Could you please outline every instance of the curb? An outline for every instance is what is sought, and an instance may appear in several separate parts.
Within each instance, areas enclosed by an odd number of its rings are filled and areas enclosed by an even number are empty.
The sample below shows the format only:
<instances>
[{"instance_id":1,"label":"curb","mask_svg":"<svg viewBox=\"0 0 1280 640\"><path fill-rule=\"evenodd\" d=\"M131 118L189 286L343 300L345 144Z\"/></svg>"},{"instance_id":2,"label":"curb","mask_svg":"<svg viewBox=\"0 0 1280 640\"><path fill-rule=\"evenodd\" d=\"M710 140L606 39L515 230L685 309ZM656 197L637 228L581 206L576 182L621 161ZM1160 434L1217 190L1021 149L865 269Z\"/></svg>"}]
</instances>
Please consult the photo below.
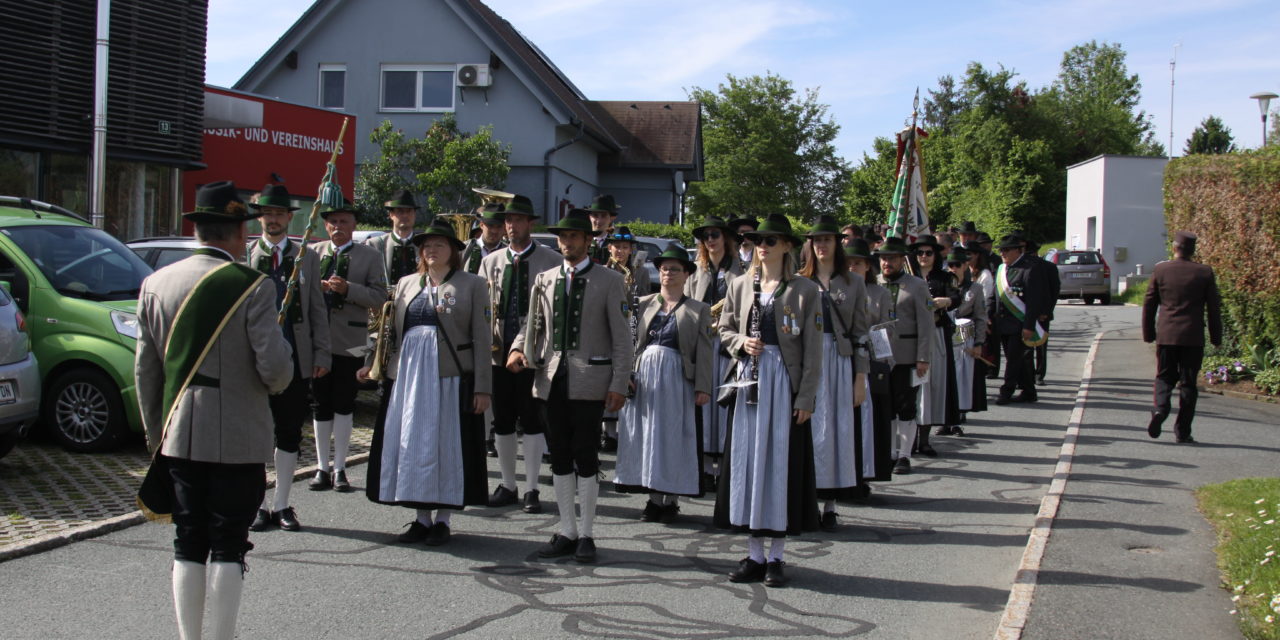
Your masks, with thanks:
<instances>
[{"instance_id":1,"label":"curb","mask_svg":"<svg viewBox=\"0 0 1280 640\"><path fill-rule=\"evenodd\" d=\"M60 532L29 539L0 550L0 563L49 550L149 522L140 510L128 513ZM293 478L294 482L304 479L314 474L319 468L318 463L295 471ZM369 454L365 452L347 457L347 466L354 466L367 462ZM270 489L276 485L276 481L268 481L265 488Z\"/></svg>"},{"instance_id":2,"label":"curb","mask_svg":"<svg viewBox=\"0 0 1280 640\"><path fill-rule=\"evenodd\" d=\"M1081 382L1068 424L1050 486L1042 501L1015 577L1005 609L994 636L995 640L1017 640L1021 638L1027 623L1041 564L1069 476L1090 387L1094 362L1098 353L1101 340L1107 331L1096 333L1082 372Z\"/></svg>"},{"instance_id":3,"label":"curb","mask_svg":"<svg viewBox=\"0 0 1280 640\"><path fill-rule=\"evenodd\" d=\"M1273 404L1280 403L1280 399L1274 396L1270 396L1223 389L1213 389L1200 385L1196 386L1200 392L1228 397L1238 399L1242 399Z\"/></svg>"}]
</instances>

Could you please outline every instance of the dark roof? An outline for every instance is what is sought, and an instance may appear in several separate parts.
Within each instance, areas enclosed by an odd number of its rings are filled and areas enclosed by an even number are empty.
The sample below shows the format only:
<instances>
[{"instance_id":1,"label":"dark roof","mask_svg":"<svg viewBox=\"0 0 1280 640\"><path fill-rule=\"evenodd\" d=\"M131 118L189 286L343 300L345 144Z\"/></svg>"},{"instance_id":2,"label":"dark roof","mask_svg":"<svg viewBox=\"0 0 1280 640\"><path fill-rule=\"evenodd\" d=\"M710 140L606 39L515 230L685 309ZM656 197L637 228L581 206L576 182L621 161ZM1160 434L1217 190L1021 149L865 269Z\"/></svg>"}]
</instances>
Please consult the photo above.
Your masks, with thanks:
<instances>
[{"instance_id":1,"label":"dark roof","mask_svg":"<svg viewBox=\"0 0 1280 640\"><path fill-rule=\"evenodd\" d=\"M669 102L655 101L592 101L587 103L599 120L610 122L613 136L621 142L622 148L612 159L612 163L624 167L652 167L695 168L699 164L701 119L699 103L692 101Z\"/></svg>"}]
</instances>

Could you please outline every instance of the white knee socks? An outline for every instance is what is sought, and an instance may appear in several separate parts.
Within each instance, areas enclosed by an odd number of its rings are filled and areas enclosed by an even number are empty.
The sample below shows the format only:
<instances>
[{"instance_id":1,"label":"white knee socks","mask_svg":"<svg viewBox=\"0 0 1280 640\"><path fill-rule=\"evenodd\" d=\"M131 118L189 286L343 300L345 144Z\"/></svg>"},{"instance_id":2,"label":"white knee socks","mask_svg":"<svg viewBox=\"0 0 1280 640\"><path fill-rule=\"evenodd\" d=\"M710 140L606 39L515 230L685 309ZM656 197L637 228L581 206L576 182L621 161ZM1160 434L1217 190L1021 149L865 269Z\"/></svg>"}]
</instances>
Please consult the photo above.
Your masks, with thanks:
<instances>
[{"instance_id":1,"label":"white knee socks","mask_svg":"<svg viewBox=\"0 0 1280 640\"><path fill-rule=\"evenodd\" d=\"M330 459L330 445L333 433L333 420L313 420L317 462L321 471L328 472L332 470Z\"/></svg>"},{"instance_id":2,"label":"white knee socks","mask_svg":"<svg viewBox=\"0 0 1280 640\"><path fill-rule=\"evenodd\" d=\"M211 618L208 637L218 640L231 640L234 636L244 582L241 563L235 562L211 562L208 569L209 577L208 609Z\"/></svg>"},{"instance_id":3,"label":"white knee socks","mask_svg":"<svg viewBox=\"0 0 1280 640\"><path fill-rule=\"evenodd\" d=\"M349 452L353 425L353 414L335 414L333 422L334 444L334 472L345 471L346 465L346 459Z\"/></svg>"},{"instance_id":4,"label":"white knee socks","mask_svg":"<svg viewBox=\"0 0 1280 640\"><path fill-rule=\"evenodd\" d=\"M201 563L175 559L172 571L172 590L180 640L197 640L201 637L206 593L206 566Z\"/></svg>"},{"instance_id":5,"label":"white knee socks","mask_svg":"<svg viewBox=\"0 0 1280 640\"><path fill-rule=\"evenodd\" d=\"M425 509L416 509L416 521L428 527L433 525L432 513L431 510Z\"/></svg>"},{"instance_id":6,"label":"white knee socks","mask_svg":"<svg viewBox=\"0 0 1280 640\"><path fill-rule=\"evenodd\" d=\"M783 559L786 537L778 537L776 538L772 538L769 553L769 562L780 561Z\"/></svg>"},{"instance_id":7,"label":"white knee socks","mask_svg":"<svg viewBox=\"0 0 1280 640\"><path fill-rule=\"evenodd\" d=\"M555 491L560 521L560 534L564 537L570 539L578 539L577 520L574 507L576 483L576 475L571 473L563 475L553 475L553 486Z\"/></svg>"},{"instance_id":8,"label":"white knee socks","mask_svg":"<svg viewBox=\"0 0 1280 640\"><path fill-rule=\"evenodd\" d=\"M836 508L836 500L825 500L823 507L823 512L834 512Z\"/></svg>"},{"instance_id":9,"label":"white knee socks","mask_svg":"<svg viewBox=\"0 0 1280 640\"><path fill-rule=\"evenodd\" d=\"M542 456L546 449L546 443L544 434L524 434L523 439L523 445L525 476L525 492L538 491L539 475L542 462Z\"/></svg>"},{"instance_id":10,"label":"white knee socks","mask_svg":"<svg viewBox=\"0 0 1280 640\"><path fill-rule=\"evenodd\" d=\"M580 529L582 537L593 537L592 531L594 518L596 513L597 500L599 491L599 484L597 476L593 475L589 477L577 477L578 495L581 512L581 522Z\"/></svg>"},{"instance_id":11,"label":"white knee socks","mask_svg":"<svg viewBox=\"0 0 1280 640\"><path fill-rule=\"evenodd\" d=\"M894 459L909 458L911 454L917 435L917 426L915 421L893 420L895 432L894 446L895 445Z\"/></svg>"},{"instance_id":12,"label":"white knee socks","mask_svg":"<svg viewBox=\"0 0 1280 640\"><path fill-rule=\"evenodd\" d=\"M748 538L749 558L757 563L764 564L766 560L764 552L764 542L762 538L752 536Z\"/></svg>"},{"instance_id":13,"label":"white knee socks","mask_svg":"<svg viewBox=\"0 0 1280 640\"><path fill-rule=\"evenodd\" d=\"M449 525L451 518L452 510L446 509L439 509L436 513L435 522Z\"/></svg>"},{"instance_id":14,"label":"white knee socks","mask_svg":"<svg viewBox=\"0 0 1280 640\"><path fill-rule=\"evenodd\" d=\"M494 438L495 448L497 452L501 476L501 485L514 492L517 490L516 475L517 436L513 433L505 435L495 434Z\"/></svg>"},{"instance_id":15,"label":"white knee socks","mask_svg":"<svg viewBox=\"0 0 1280 640\"><path fill-rule=\"evenodd\" d=\"M272 513L281 511L289 506L289 497L297 464L298 452L285 452L278 449L275 452L276 483Z\"/></svg>"}]
</instances>

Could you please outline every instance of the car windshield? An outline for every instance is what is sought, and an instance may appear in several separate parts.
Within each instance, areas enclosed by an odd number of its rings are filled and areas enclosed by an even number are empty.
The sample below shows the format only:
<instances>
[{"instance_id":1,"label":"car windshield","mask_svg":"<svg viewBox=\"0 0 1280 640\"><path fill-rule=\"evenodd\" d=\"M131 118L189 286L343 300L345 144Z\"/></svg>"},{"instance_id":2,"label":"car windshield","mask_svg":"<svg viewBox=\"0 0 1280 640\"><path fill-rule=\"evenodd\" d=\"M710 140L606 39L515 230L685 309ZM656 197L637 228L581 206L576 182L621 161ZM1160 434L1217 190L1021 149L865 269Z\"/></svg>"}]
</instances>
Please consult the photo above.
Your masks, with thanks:
<instances>
[{"instance_id":1,"label":"car windshield","mask_svg":"<svg viewBox=\"0 0 1280 640\"><path fill-rule=\"evenodd\" d=\"M100 229L75 226L26 226L3 229L3 233L10 237L40 270L55 290L65 295L99 301L136 299L143 279L152 273L152 269L132 251L119 241Z\"/></svg>"},{"instance_id":2,"label":"car windshield","mask_svg":"<svg viewBox=\"0 0 1280 640\"><path fill-rule=\"evenodd\" d=\"M1057 263L1061 265L1094 265L1101 264L1097 254L1092 252L1072 252L1057 255Z\"/></svg>"}]
</instances>

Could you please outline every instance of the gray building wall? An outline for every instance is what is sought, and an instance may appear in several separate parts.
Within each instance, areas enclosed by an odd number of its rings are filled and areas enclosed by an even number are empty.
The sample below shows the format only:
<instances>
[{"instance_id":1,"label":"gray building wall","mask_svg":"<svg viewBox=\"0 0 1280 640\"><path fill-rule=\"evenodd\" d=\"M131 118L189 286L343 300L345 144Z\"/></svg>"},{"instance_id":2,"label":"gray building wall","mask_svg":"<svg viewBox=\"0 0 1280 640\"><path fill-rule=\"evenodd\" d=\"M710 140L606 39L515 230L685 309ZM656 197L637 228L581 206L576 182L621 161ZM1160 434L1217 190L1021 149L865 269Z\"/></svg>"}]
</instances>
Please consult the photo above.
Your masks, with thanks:
<instances>
[{"instance_id":1,"label":"gray building wall","mask_svg":"<svg viewBox=\"0 0 1280 640\"><path fill-rule=\"evenodd\" d=\"M1155 264L1168 258L1168 243L1162 197L1163 171L1168 162L1168 158L1103 155L1068 168L1066 248L1099 249L1112 268L1112 290L1117 291L1122 276L1134 274L1140 264L1144 273L1150 274Z\"/></svg>"},{"instance_id":2,"label":"gray building wall","mask_svg":"<svg viewBox=\"0 0 1280 640\"><path fill-rule=\"evenodd\" d=\"M679 197L675 194L672 169L626 169L624 170L603 170L600 175L601 191L611 193L622 207L618 219L622 221L642 220L652 222L668 223L673 220L678 207Z\"/></svg>"}]
</instances>

